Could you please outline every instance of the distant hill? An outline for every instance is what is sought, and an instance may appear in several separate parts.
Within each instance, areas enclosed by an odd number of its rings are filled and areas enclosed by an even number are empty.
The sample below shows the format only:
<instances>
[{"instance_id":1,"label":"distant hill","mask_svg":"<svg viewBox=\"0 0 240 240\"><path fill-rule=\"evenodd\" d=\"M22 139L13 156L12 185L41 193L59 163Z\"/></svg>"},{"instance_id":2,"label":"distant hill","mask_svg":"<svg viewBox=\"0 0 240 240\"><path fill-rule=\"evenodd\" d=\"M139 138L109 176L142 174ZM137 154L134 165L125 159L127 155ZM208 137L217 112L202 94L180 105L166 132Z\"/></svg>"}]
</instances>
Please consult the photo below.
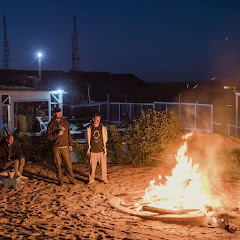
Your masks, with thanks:
<instances>
[{"instance_id":1,"label":"distant hill","mask_svg":"<svg viewBox=\"0 0 240 240\"><path fill-rule=\"evenodd\" d=\"M4 89L4 86L24 86L32 88L53 90L62 88L60 89L68 90L69 95L81 95L78 99L84 100L88 100L88 96L87 87L89 85L91 100L100 101L107 101L107 94L110 94L110 101L125 101L129 97L132 101L136 101L141 99L141 93L144 91L146 83L132 74L112 74L108 72L86 72L82 71L78 72L48 71L42 71L42 80L40 84L38 77L38 71L16 70L0 70L0 84Z\"/></svg>"},{"instance_id":2,"label":"distant hill","mask_svg":"<svg viewBox=\"0 0 240 240\"><path fill-rule=\"evenodd\" d=\"M42 81L40 84L38 77L38 71L16 70L0 70L0 82L1 88L8 86L23 86L32 88L53 90L58 89L63 89L69 92L68 97L65 99L72 102L88 101L88 85L89 88L91 100L98 101L106 101L108 93L110 97L110 101L131 102L142 102L165 101L176 101L197 103L216 104L216 102L221 105L229 102L233 103L235 96L233 90L240 90L240 84L238 81L224 82L213 81L203 82L154 82L150 83L144 81L132 74L114 74L107 72L87 72L81 71L77 72L49 71L42 71ZM224 89L224 85L229 88Z\"/></svg>"}]
</instances>

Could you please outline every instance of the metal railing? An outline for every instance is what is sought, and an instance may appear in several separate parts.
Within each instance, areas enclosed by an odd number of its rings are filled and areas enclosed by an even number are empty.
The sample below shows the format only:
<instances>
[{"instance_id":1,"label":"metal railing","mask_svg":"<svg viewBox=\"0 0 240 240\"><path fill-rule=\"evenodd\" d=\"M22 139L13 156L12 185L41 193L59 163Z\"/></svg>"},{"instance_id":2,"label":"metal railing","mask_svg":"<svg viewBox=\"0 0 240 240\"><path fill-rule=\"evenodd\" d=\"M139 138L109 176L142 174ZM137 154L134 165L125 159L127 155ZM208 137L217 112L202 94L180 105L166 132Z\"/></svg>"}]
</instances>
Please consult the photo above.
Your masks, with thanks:
<instances>
[{"instance_id":1,"label":"metal railing","mask_svg":"<svg viewBox=\"0 0 240 240\"><path fill-rule=\"evenodd\" d=\"M185 129L192 130L199 130L197 131L212 133L213 131L213 105L209 104L182 103L176 102L164 102L142 103L130 103L110 102L108 107L107 101L105 104L99 105L99 110L101 113L103 119L110 122L119 124L123 122L131 121L135 118L140 118L142 110L155 109L161 111L166 111L167 114L170 111L174 111L178 114L179 118L183 124ZM109 108L110 114L106 114Z\"/></svg>"},{"instance_id":2,"label":"metal railing","mask_svg":"<svg viewBox=\"0 0 240 240\"><path fill-rule=\"evenodd\" d=\"M239 132L240 127L238 127L238 133L236 137L236 125L228 124L227 125L228 137L230 137L230 136L239 138L240 137Z\"/></svg>"}]
</instances>

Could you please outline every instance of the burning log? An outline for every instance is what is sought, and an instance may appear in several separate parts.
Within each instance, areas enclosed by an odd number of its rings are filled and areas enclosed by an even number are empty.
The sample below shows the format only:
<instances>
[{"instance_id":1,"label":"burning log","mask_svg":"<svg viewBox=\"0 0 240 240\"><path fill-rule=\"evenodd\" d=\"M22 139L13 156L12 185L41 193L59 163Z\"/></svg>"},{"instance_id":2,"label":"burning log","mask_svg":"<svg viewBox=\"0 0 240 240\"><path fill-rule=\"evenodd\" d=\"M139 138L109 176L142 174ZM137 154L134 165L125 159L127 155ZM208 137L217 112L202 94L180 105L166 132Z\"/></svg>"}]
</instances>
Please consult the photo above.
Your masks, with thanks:
<instances>
[{"instance_id":1,"label":"burning log","mask_svg":"<svg viewBox=\"0 0 240 240\"><path fill-rule=\"evenodd\" d=\"M192 212L201 211L198 209L192 209L176 210L177 211L173 210L164 209L148 206L143 206L142 209L144 211L150 212L157 213L161 215L170 214L184 214Z\"/></svg>"},{"instance_id":2,"label":"burning log","mask_svg":"<svg viewBox=\"0 0 240 240\"><path fill-rule=\"evenodd\" d=\"M217 223L219 226L221 228L227 231L230 231L229 224L223 219L219 219L218 218Z\"/></svg>"},{"instance_id":3,"label":"burning log","mask_svg":"<svg viewBox=\"0 0 240 240\"><path fill-rule=\"evenodd\" d=\"M153 198L149 200L145 200L139 197L137 199L131 198L133 199L127 198L125 198L121 203L121 205L127 207L131 207L135 206L136 207L148 204L153 203L160 201L159 198ZM161 201L164 200L166 199L161 199Z\"/></svg>"},{"instance_id":4,"label":"burning log","mask_svg":"<svg viewBox=\"0 0 240 240\"><path fill-rule=\"evenodd\" d=\"M145 205L153 203L157 203L157 202L169 200L169 198L161 198L160 200L158 196L156 196L152 197L153 198L146 200L148 199L143 199L142 197L137 200L137 204L140 205Z\"/></svg>"},{"instance_id":5,"label":"burning log","mask_svg":"<svg viewBox=\"0 0 240 240\"><path fill-rule=\"evenodd\" d=\"M186 214L169 214L161 215L157 213L149 212L141 212L133 210L127 207L122 206L121 203L122 199L119 197L112 197L109 202L111 206L117 209L122 212L127 213L133 216L137 216L143 219L154 220L159 220L166 223L172 223L183 224L196 225L202 224L205 220L206 216L201 212L200 213Z\"/></svg>"}]
</instances>

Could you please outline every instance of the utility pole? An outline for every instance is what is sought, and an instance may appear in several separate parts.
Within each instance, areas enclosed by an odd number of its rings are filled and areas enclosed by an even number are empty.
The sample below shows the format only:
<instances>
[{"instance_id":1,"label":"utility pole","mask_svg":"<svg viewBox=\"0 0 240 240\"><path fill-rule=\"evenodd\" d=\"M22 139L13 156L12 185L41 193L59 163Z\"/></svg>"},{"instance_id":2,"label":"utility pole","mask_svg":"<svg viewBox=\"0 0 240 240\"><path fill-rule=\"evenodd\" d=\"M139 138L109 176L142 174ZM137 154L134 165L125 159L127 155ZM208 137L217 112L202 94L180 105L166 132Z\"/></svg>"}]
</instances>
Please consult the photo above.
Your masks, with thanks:
<instances>
[{"instance_id":1,"label":"utility pole","mask_svg":"<svg viewBox=\"0 0 240 240\"><path fill-rule=\"evenodd\" d=\"M90 94L90 90L89 90L91 86L91 85L88 84L87 86L88 92L88 101L91 102Z\"/></svg>"},{"instance_id":2,"label":"utility pole","mask_svg":"<svg viewBox=\"0 0 240 240\"><path fill-rule=\"evenodd\" d=\"M110 98L108 93L107 95L107 115L108 125L110 125Z\"/></svg>"},{"instance_id":3,"label":"utility pole","mask_svg":"<svg viewBox=\"0 0 240 240\"><path fill-rule=\"evenodd\" d=\"M181 119L181 93L179 93L179 119Z\"/></svg>"},{"instance_id":4,"label":"utility pole","mask_svg":"<svg viewBox=\"0 0 240 240\"><path fill-rule=\"evenodd\" d=\"M75 71L79 71L80 69L80 63L79 63L80 61L78 45L77 31L76 20L76 16L74 16L74 32L72 36L72 70Z\"/></svg>"},{"instance_id":5,"label":"utility pole","mask_svg":"<svg viewBox=\"0 0 240 240\"><path fill-rule=\"evenodd\" d=\"M6 16L3 16L3 32L4 30L3 35L3 69L10 69L10 59L9 50L7 38L7 33L6 20Z\"/></svg>"}]
</instances>

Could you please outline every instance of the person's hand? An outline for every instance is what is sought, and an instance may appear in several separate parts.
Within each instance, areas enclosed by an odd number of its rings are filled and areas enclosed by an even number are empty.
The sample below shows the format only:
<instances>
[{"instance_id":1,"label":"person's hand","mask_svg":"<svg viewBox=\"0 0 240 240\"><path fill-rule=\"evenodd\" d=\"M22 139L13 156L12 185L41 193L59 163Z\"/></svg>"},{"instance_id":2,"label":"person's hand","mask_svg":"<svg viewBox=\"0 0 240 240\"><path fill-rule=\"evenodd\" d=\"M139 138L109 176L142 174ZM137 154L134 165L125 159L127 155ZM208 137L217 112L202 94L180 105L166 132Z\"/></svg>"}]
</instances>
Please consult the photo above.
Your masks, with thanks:
<instances>
[{"instance_id":1,"label":"person's hand","mask_svg":"<svg viewBox=\"0 0 240 240\"><path fill-rule=\"evenodd\" d=\"M72 146L69 146L69 151L72 151Z\"/></svg>"},{"instance_id":2,"label":"person's hand","mask_svg":"<svg viewBox=\"0 0 240 240\"><path fill-rule=\"evenodd\" d=\"M63 135L64 131L62 130L60 130L58 134L58 136L59 136Z\"/></svg>"},{"instance_id":3,"label":"person's hand","mask_svg":"<svg viewBox=\"0 0 240 240\"><path fill-rule=\"evenodd\" d=\"M103 153L106 157L107 154L107 150L108 149L104 148Z\"/></svg>"}]
</instances>

